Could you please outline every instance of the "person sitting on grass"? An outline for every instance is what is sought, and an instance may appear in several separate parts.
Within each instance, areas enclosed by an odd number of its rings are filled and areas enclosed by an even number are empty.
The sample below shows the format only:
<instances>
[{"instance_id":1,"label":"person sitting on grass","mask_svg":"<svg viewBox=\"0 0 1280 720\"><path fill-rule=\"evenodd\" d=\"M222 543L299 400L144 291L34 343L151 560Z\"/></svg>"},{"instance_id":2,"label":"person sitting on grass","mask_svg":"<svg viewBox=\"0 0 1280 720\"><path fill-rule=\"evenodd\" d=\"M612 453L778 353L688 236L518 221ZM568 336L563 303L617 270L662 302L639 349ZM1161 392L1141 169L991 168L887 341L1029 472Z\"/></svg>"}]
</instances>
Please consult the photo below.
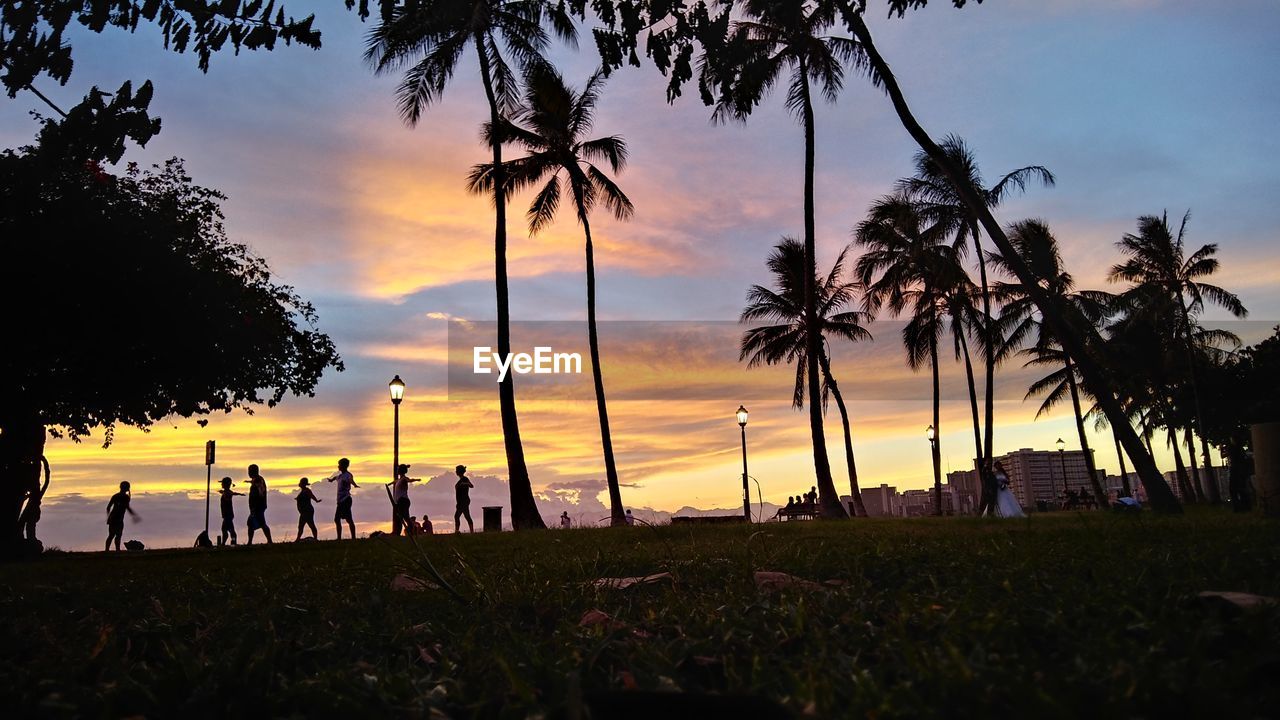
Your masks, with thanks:
<instances>
[{"instance_id":1,"label":"person sitting on grass","mask_svg":"<svg viewBox=\"0 0 1280 720\"><path fill-rule=\"evenodd\" d=\"M567 511L567 510L562 512L560 519L560 525L562 529L571 529L571 520Z\"/></svg>"},{"instance_id":2,"label":"person sitting on grass","mask_svg":"<svg viewBox=\"0 0 1280 720\"><path fill-rule=\"evenodd\" d=\"M111 497L107 506L108 517L107 522L109 533L105 544L104 551L109 551L113 540L117 552L121 551L121 546L124 518L126 512L133 516L136 522L141 519L130 506L131 498L131 484L127 481L122 481L119 486L120 491Z\"/></svg>"},{"instance_id":3,"label":"person sitting on grass","mask_svg":"<svg viewBox=\"0 0 1280 720\"><path fill-rule=\"evenodd\" d=\"M433 526L427 514L424 513L421 517L421 521L418 525L418 532L422 534L429 535L434 534L433 530Z\"/></svg>"},{"instance_id":4,"label":"person sitting on grass","mask_svg":"<svg viewBox=\"0 0 1280 720\"><path fill-rule=\"evenodd\" d=\"M222 521L221 530L218 542L219 547L226 545L229 534L231 546L237 545L237 537L233 522L234 514L232 497L237 496L243 496L244 494L231 490L232 484L232 477L225 477L221 479L220 504Z\"/></svg>"},{"instance_id":5,"label":"person sitting on grass","mask_svg":"<svg viewBox=\"0 0 1280 720\"><path fill-rule=\"evenodd\" d=\"M19 518L19 526L23 537L28 541L37 541L36 528L41 516L41 506L43 498L49 488L50 478L46 473L42 487L29 490L26 504L23 508Z\"/></svg>"},{"instance_id":6,"label":"person sitting on grass","mask_svg":"<svg viewBox=\"0 0 1280 720\"><path fill-rule=\"evenodd\" d=\"M625 521L628 526L634 526L635 520L630 509L625 510Z\"/></svg>"},{"instance_id":7,"label":"person sitting on grass","mask_svg":"<svg viewBox=\"0 0 1280 720\"><path fill-rule=\"evenodd\" d=\"M1141 509L1141 504L1138 500L1127 494L1121 492L1113 508L1118 511L1127 512L1139 512Z\"/></svg>"},{"instance_id":8,"label":"person sitting on grass","mask_svg":"<svg viewBox=\"0 0 1280 720\"><path fill-rule=\"evenodd\" d=\"M346 519L350 532L350 537L355 540L356 536L352 512L352 505L351 488L359 488L349 470L350 461L346 458L341 458L338 462L338 471L326 479L330 482L337 482L337 495L334 519L337 530L337 539L342 540L342 521Z\"/></svg>"},{"instance_id":9,"label":"person sitting on grass","mask_svg":"<svg viewBox=\"0 0 1280 720\"><path fill-rule=\"evenodd\" d=\"M249 514L247 524L248 537L247 544L252 545L255 531L261 529L269 544L273 543L270 529L266 522L265 515L267 507L267 487L265 479L260 473L259 465L251 464L246 468L250 478L249 505Z\"/></svg>"},{"instance_id":10,"label":"person sitting on grass","mask_svg":"<svg viewBox=\"0 0 1280 720\"><path fill-rule=\"evenodd\" d=\"M456 504L454 520L455 524L455 534L460 532L459 518L465 517L469 528L469 532L474 533L474 525L469 510L470 502L469 491L475 486L465 474L467 469L465 465L456 465L455 472L459 478L455 485L455 494Z\"/></svg>"},{"instance_id":11,"label":"person sitting on grass","mask_svg":"<svg viewBox=\"0 0 1280 720\"><path fill-rule=\"evenodd\" d=\"M318 534L314 519L314 507L312 502L322 502L314 493L309 486L309 479L304 477L299 480L300 491L295 498L299 515L298 528L295 542L301 541L303 528L309 526L313 540L318 540Z\"/></svg>"}]
</instances>

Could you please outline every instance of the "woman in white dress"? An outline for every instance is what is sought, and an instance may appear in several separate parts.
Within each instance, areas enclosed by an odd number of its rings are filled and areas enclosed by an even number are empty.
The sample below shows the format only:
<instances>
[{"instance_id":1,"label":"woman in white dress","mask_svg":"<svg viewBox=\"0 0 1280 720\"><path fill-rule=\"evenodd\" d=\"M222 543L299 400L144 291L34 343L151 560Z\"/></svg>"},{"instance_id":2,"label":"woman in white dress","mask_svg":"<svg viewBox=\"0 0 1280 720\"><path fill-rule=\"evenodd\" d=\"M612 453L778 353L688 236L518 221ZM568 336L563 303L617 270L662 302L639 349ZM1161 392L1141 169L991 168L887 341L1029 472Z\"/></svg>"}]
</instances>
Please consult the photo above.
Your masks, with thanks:
<instances>
[{"instance_id":1,"label":"woman in white dress","mask_svg":"<svg viewBox=\"0 0 1280 720\"><path fill-rule=\"evenodd\" d=\"M1001 464L997 462L994 467L995 474L999 488L997 492L996 513L999 517L1010 518L1025 516L1019 503L1009 487L1009 479L1007 473Z\"/></svg>"}]
</instances>

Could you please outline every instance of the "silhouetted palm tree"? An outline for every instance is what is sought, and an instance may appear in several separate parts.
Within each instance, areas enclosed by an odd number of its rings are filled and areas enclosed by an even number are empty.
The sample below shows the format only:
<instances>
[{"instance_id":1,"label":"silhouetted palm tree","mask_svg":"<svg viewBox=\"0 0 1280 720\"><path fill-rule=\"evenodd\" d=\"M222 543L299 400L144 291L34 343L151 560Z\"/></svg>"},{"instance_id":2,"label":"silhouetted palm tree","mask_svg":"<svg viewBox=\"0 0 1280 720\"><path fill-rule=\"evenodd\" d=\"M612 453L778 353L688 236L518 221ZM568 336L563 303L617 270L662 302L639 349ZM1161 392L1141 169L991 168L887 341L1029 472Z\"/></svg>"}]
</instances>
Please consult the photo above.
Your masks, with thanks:
<instances>
[{"instance_id":1,"label":"silhouetted palm tree","mask_svg":"<svg viewBox=\"0 0 1280 720\"><path fill-rule=\"evenodd\" d=\"M971 408L977 466L984 478L983 467L984 450L982 443L982 427L971 353L969 347L969 337L977 339L985 355L992 324L977 304L977 288L966 278L949 288L943 300L949 321L955 360L962 362L964 367Z\"/></svg>"},{"instance_id":2,"label":"silhouetted palm tree","mask_svg":"<svg viewBox=\"0 0 1280 720\"><path fill-rule=\"evenodd\" d=\"M817 316L814 189L815 147L815 125L812 92L816 84L825 99L834 101L843 84L845 63L860 64L857 45L851 39L827 35L836 18L838 3L831 0L800 2L793 0L745 0L738 6L738 20L732 23L724 49L703 56L700 63L701 85L708 92L718 92L713 120L745 119L783 77L789 77L786 105L802 122L805 138L804 195L805 307L808 331L806 353L810 423L816 477L823 517L842 517L846 515L835 490L827 455L820 403L819 362L822 355Z\"/></svg>"},{"instance_id":3,"label":"silhouetted palm tree","mask_svg":"<svg viewBox=\"0 0 1280 720\"><path fill-rule=\"evenodd\" d=\"M1145 315L1149 322L1166 324L1185 348L1187 363L1187 379L1192 393L1196 428L1200 435L1205 468L1212 467L1208 444L1205 434L1197 380L1194 317L1204 310L1207 302L1223 307L1236 317L1243 318L1248 313L1237 296L1218 286L1205 282L1219 267L1216 244L1206 244L1188 256L1185 251L1185 234L1190 215L1189 211L1184 216L1175 237L1169 225L1167 214L1142 216L1138 220L1138 233L1125 235L1117 244L1127 259L1112 268L1109 277L1113 282L1126 281L1134 285L1119 296L1128 313ZM1215 503L1220 502L1217 483L1209 483L1209 499Z\"/></svg>"},{"instance_id":4,"label":"silhouetted palm tree","mask_svg":"<svg viewBox=\"0 0 1280 720\"><path fill-rule=\"evenodd\" d=\"M797 366L792 405L801 409L805 402L807 368L807 334L804 304L805 268L803 243L791 238L783 238L770 255L767 265L774 277L775 290L755 284L748 292L748 304L741 314L740 322L768 321L779 324L756 327L745 332L741 341L739 360L748 360L748 368L764 364L793 363ZM823 408L829 395L834 396L842 419L847 466L855 513L865 517L867 513L860 493L848 411L833 373L825 345L831 336L853 342L872 339L864 324L871 319L865 312L842 309L854 300L858 285L842 279L846 252L842 252L825 279L817 282L819 331L825 344L819 363L823 374Z\"/></svg>"},{"instance_id":5,"label":"silhouetted palm tree","mask_svg":"<svg viewBox=\"0 0 1280 720\"><path fill-rule=\"evenodd\" d=\"M898 190L908 197L927 206L931 213L953 217L959 243L972 241L977 261L983 316L993 317L985 254L982 245L979 218L966 206L960 191L941 165L922 150L915 155L915 176L898 181ZM991 188L986 187L973 152L959 136L948 135L939 144L942 151L960 173L963 182L990 208L995 208L1011 194L1024 191L1028 181L1037 180L1050 187L1056 182L1053 175L1046 167L1035 165L1020 168L1004 175ZM984 484L984 499L994 501L995 481L990 467L993 448L994 416L994 393L997 339L987 337L983 343L985 375L984 403L985 417L984 442L977 455ZM988 323L984 327L991 329L996 325Z\"/></svg>"},{"instance_id":6,"label":"silhouetted palm tree","mask_svg":"<svg viewBox=\"0 0 1280 720\"><path fill-rule=\"evenodd\" d=\"M405 4L385 14L369 35L365 56L379 73L405 68L404 78L397 91L401 115L409 125L416 125L425 109L439 100L469 44L476 54L489 111L490 127L499 127L504 111L515 107L519 94L515 73L504 57L503 48L524 67L546 62L542 56L550 41L543 24L549 24L557 35L568 42L576 42L576 31L563 3L546 0L437 0L429 3ZM499 385L500 410L508 468L512 523L516 529L546 527L536 507L519 432L513 377L509 372ZM495 280L497 300L497 351L504 357L510 354L510 317L506 249L506 183L502 173L502 138L495 134L490 139L493 165L497 168L494 179L495 219Z\"/></svg>"},{"instance_id":7,"label":"silhouetted palm tree","mask_svg":"<svg viewBox=\"0 0 1280 720\"><path fill-rule=\"evenodd\" d=\"M872 205L867 217L856 229L855 242L865 249L856 264L855 275L865 287L864 309L874 316L883 307L895 318L910 310L911 317L902 332L910 368L917 369L927 364L932 370L933 422L936 440L931 444L935 490L935 514L942 515L940 460L940 387L938 347L947 316L946 297L951 288L967 279L959 263L959 250L946 242L951 230L947 223L924 215L920 206L899 195L882 198Z\"/></svg>"},{"instance_id":8,"label":"silhouetted palm tree","mask_svg":"<svg viewBox=\"0 0 1280 720\"><path fill-rule=\"evenodd\" d=\"M1051 410L1058 402L1067 397L1071 398L1081 450L1084 455L1093 493L1100 507L1106 507L1106 496L1098 479L1093 454L1089 447L1084 422L1076 365L1070 353L1064 351L1056 335L1045 324L1037 306L1032 300L1024 284L1017 282L999 282L993 289L993 295L1003 302L1000 321L1006 340L1000 354L1008 354L1029 340L1032 346L1023 352L1030 357L1026 365L1061 366L1057 370L1031 384L1025 398L1045 393L1045 398L1037 412L1037 418ZM1022 261L1038 279L1038 287L1051 294L1076 315L1076 322L1098 326L1111 312L1112 297L1100 292L1075 290L1073 278L1063 267L1058 245L1047 224L1039 220L1025 220L1012 225L1007 236ZM1010 274L1008 260L1001 254L991 254L991 260L998 269Z\"/></svg>"},{"instance_id":9,"label":"silhouetted palm tree","mask_svg":"<svg viewBox=\"0 0 1280 720\"><path fill-rule=\"evenodd\" d=\"M1042 311L1046 323L1052 326L1067 351L1074 356L1081 375L1091 387L1098 389L1098 401L1103 412L1107 415L1134 465L1135 471L1147 492L1151 507L1160 512L1179 513L1182 509L1155 465L1148 446L1144 448L1142 438L1125 421L1125 410L1110 390L1113 376L1102 357L1096 354L1104 340L1094 328L1073 326L1067 318L1068 313L1052 296L1033 289L1030 295ZM873 85L885 91L903 127L916 143L955 185L965 206L972 212L999 252L1011 258L1013 274L1023 283L1034 286L1035 278L1019 261L1002 227L982 197L963 182L964 172L952 162L916 119L890 66L878 49L863 16L866 3L841 0L839 12L841 18L856 40L859 61L865 60L865 70Z\"/></svg>"},{"instance_id":10,"label":"silhouetted palm tree","mask_svg":"<svg viewBox=\"0 0 1280 720\"><path fill-rule=\"evenodd\" d=\"M605 78L599 73L593 74L580 93L573 91L553 68L538 66L527 72L525 101L501 132L506 141L520 146L529 154L507 162L508 187L514 192L529 186L541 185L527 213L531 235L536 233L552 222L563 194L570 196L585 236L588 335L592 370L613 525L626 525L625 509L620 498L620 484L614 456L600 360L596 314L596 279L590 213L597 204L603 204L619 221L630 217L634 210L631 200L595 163L604 161L615 174L621 171L628 155L625 141L619 136L583 139L592 126L594 111ZM491 193L494 185L494 165L484 163L473 170L470 187L475 192Z\"/></svg>"}]
</instances>

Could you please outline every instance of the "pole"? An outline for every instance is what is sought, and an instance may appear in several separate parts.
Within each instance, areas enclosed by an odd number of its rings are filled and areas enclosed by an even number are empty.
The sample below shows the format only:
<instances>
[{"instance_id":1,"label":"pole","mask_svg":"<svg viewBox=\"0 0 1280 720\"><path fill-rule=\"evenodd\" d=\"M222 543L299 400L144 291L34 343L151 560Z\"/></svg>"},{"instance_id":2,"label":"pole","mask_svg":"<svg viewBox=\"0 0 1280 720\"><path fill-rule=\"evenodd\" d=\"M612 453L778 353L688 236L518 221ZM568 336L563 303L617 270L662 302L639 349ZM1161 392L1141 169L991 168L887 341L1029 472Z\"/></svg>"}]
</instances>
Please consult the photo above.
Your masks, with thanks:
<instances>
[{"instance_id":1,"label":"pole","mask_svg":"<svg viewBox=\"0 0 1280 720\"><path fill-rule=\"evenodd\" d=\"M744 517L747 522L751 522L751 517L748 482L747 453L745 431L745 425L741 425L741 434L743 465L743 473L742 477L743 483L744 509Z\"/></svg>"},{"instance_id":2,"label":"pole","mask_svg":"<svg viewBox=\"0 0 1280 720\"><path fill-rule=\"evenodd\" d=\"M393 451L393 465L392 480L394 484L396 478L399 464L398 460L399 454L399 403L394 403L394 428Z\"/></svg>"},{"instance_id":3,"label":"pole","mask_svg":"<svg viewBox=\"0 0 1280 720\"><path fill-rule=\"evenodd\" d=\"M207 465L206 492L206 508L205 531L206 537L209 530L210 506L211 480L211 465Z\"/></svg>"},{"instance_id":4,"label":"pole","mask_svg":"<svg viewBox=\"0 0 1280 720\"><path fill-rule=\"evenodd\" d=\"M1065 449L1059 449L1063 485L1064 489L1063 494L1066 495L1068 487L1065 459Z\"/></svg>"}]
</instances>

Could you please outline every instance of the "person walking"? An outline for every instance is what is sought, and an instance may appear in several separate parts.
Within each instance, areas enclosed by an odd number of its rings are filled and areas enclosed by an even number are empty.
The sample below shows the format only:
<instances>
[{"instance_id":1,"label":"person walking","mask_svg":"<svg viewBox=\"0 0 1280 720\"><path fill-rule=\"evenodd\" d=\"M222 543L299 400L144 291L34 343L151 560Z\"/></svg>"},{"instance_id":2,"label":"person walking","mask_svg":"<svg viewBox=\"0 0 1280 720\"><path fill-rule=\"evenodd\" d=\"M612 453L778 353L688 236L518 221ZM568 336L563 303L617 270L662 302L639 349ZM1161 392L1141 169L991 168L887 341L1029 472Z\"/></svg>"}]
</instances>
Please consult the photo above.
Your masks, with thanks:
<instances>
[{"instance_id":1,"label":"person walking","mask_svg":"<svg viewBox=\"0 0 1280 720\"><path fill-rule=\"evenodd\" d=\"M334 519L337 530L337 537L340 541L343 535L342 526L343 519L347 522L351 538L355 540L356 536L352 512L352 503L351 488L359 488L349 470L350 461L346 458L341 458L338 462L338 471L327 479L328 482L337 482L337 495Z\"/></svg>"},{"instance_id":2,"label":"person walking","mask_svg":"<svg viewBox=\"0 0 1280 720\"><path fill-rule=\"evenodd\" d=\"M408 492L409 484L421 480L408 477L409 464L400 464L397 469L396 477L393 483L393 520L392 535L400 536L403 527L407 536L410 531L409 513L411 503Z\"/></svg>"},{"instance_id":3,"label":"person walking","mask_svg":"<svg viewBox=\"0 0 1280 720\"><path fill-rule=\"evenodd\" d=\"M140 519L136 512L130 507L131 497L131 487L129 481L122 481L119 486L119 492L111 497L107 506L107 524L109 532L103 551L109 551L113 540L118 553L121 549L121 544L125 513L127 512L134 517L136 521Z\"/></svg>"},{"instance_id":4,"label":"person walking","mask_svg":"<svg viewBox=\"0 0 1280 720\"><path fill-rule=\"evenodd\" d=\"M269 544L273 543L271 532L266 520L265 515L267 508L267 485L264 477L260 473L258 464L250 464L247 469L250 479L250 487L248 495L249 503L249 514L247 522L248 537L247 544L252 545L255 531L261 529Z\"/></svg>"},{"instance_id":5,"label":"person walking","mask_svg":"<svg viewBox=\"0 0 1280 720\"><path fill-rule=\"evenodd\" d=\"M322 502L311 489L308 477L304 477L299 480L300 491L295 498L299 515L298 528L295 542L301 541L303 528L309 526L313 540L318 540L318 534L314 519L314 502Z\"/></svg>"},{"instance_id":6,"label":"person walking","mask_svg":"<svg viewBox=\"0 0 1280 720\"><path fill-rule=\"evenodd\" d=\"M220 504L222 523L218 543L220 547L226 545L229 534L231 546L237 545L237 537L233 521L234 517L233 496L243 496L244 494L231 490L232 484L232 477L225 477L221 479Z\"/></svg>"},{"instance_id":7,"label":"person walking","mask_svg":"<svg viewBox=\"0 0 1280 720\"><path fill-rule=\"evenodd\" d=\"M456 505L454 518L455 522L455 533L460 532L459 517L465 517L469 528L469 532L474 533L474 525L469 510L470 502L469 491L475 486L465 474L467 469L465 465L459 465L454 469L459 479L455 484L455 493Z\"/></svg>"}]
</instances>

